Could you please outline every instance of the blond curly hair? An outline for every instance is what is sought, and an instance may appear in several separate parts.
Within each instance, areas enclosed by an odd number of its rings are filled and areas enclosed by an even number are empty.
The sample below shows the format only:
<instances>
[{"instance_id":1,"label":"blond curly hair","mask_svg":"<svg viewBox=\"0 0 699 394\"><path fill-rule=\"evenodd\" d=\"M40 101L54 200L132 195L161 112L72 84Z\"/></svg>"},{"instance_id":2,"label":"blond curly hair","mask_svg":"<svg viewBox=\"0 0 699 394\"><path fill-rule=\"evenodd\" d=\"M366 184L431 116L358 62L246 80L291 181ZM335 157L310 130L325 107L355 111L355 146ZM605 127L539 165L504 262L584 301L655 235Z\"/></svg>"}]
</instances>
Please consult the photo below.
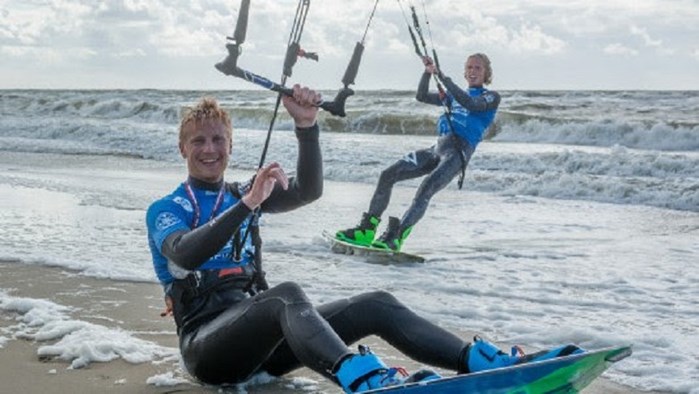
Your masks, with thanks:
<instances>
[{"instance_id":1,"label":"blond curly hair","mask_svg":"<svg viewBox=\"0 0 699 394\"><path fill-rule=\"evenodd\" d=\"M219 106L218 102L214 98L208 97L204 97L194 107L185 109L181 121L179 131L179 141L183 143L185 136L185 127L191 123L220 122L226 127L230 141L232 138L232 124L229 114Z\"/></svg>"}]
</instances>

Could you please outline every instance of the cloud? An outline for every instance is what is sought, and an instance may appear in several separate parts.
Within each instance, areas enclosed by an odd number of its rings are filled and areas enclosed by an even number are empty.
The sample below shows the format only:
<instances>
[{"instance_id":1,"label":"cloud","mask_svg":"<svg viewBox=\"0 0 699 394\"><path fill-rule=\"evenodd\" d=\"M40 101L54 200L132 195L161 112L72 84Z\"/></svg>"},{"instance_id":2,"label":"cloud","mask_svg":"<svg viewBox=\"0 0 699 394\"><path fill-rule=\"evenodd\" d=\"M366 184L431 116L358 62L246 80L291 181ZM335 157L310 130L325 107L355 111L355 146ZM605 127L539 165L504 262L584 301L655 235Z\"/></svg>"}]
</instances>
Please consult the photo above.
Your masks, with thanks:
<instances>
[{"instance_id":1,"label":"cloud","mask_svg":"<svg viewBox=\"0 0 699 394\"><path fill-rule=\"evenodd\" d=\"M491 17L485 17L476 11L469 21L456 23L448 33L439 37L439 42L444 44L444 48L448 49L447 44L459 47L497 47L508 48L511 40L512 33L505 27L498 23L496 19Z\"/></svg>"},{"instance_id":2,"label":"cloud","mask_svg":"<svg viewBox=\"0 0 699 394\"><path fill-rule=\"evenodd\" d=\"M694 51L689 55L693 58L698 61L699 61L699 49L694 49Z\"/></svg>"},{"instance_id":3,"label":"cloud","mask_svg":"<svg viewBox=\"0 0 699 394\"><path fill-rule=\"evenodd\" d=\"M632 34L641 37L644 41L645 45L651 47L658 47L662 45L662 40L653 40L644 28L639 28L635 26L631 26L630 30Z\"/></svg>"},{"instance_id":4,"label":"cloud","mask_svg":"<svg viewBox=\"0 0 699 394\"><path fill-rule=\"evenodd\" d=\"M0 53L6 60L0 67L0 82L10 86L41 86L41 80L31 74L76 73L85 81L130 80L130 75L146 72L156 65L167 76L159 86L192 85L189 68L216 62L225 55L225 36L233 33L240 0L108 0L97 2L78 0L0 0ZM694 0L637 0L633 7L627 0L532 0L524 3L499 0L472 0L467 7L456 0L430 0L423 3L413 0L421 20L427 15L431 32L423 25L428 47L435 45L444 67L461 67L462 55L472 51L483 51L498 59L501 81L507 81L506 69L535 70L555 64L563 69L575 68L585 59L596 59L602 68L612 66L628 70L640 62L667 62L671 56L678 69L677 79L696 81L696 62L699 58L695 37L699 36L699 8ZM321 61L317 66L299 67L295 78L305 77L314 83L334 86L337 82L336 70L344 70L355 43L362 38L374 1L323 0L312 2L301 42L304 49L320 52ZM412 86L415 70L420 70L399 4L395 1L380 1L367 35L360 77L372 81L372 87ZM276 75L284 52L298 0L256 1L252 2L242 65L263 75ZM220 84L219 75L211 71L209 86ZM21 74L20 70L26 70L24 79L2 77ZM633 86L638 79L629 74L628 83ZM411 24L407 0L402 2ZM89 78L88 72L101 73L99 78ZM304 69L315 70L303 75Z\"/></svg>"},{"instance_id":5,"label":"cloud","mask_svg":"<svg viewBox=\"0 0 699 394\"><path fill-rule=\"evenodd\" d=\"M46 3L34 3L10 2L0 14L0 45L8 46L4 52L19 56L34 56L31 48L62 49L65 57L84 58L91 53L106 57L142 56L146 54L163 54L167 56L199 56L212 54L223 45L225 31L232 30L232 9L222 6L222 2L194 1L186 5L156 1L122 0L94 3L71 0L54 0ZM19 50L19 46L28 46L27 50ZM193 13L193 8L200 11Z\"/></svg>"},{"instance_id":6,"label":"cloud","mask_svg":"<svg viewBox=\"0 0 699 394\"><path fill-rule=\"evenodd\" d=\"M149 41L157 52L167 56L176 57L204 56L221 54L223 53L224 37L209 30L199 29L194 30L187 26L181 26L171 25L152 35Z\"/></svg>"},{"instance_id":7,"label":"cloud","mask_svg":"<svg viewBox=\"0 0 699 394\"><path fill-rule=\"evenodd\" d=\"M631 26L630 30L633 36L634 35L642 38L644 43L646 47L655 48L656 52L657 53L664 56L674 55L676 52L676 50L670 47L663 44L663 40L659 39L654 39L650 37L645 28L639 28L635 26Z\"/></svg>"},{"instance_id":8,"label":"cloud","mask_svg":"<svg viewBox=\"0 0 699 394\"><path fill-rule=\"evenodd\" d=\"M509 44L510 48L515 51L528 52L538 52L549 55L559 53L565 49L566 45L565 41L547 34L543 32L540 26L532 26L525 24L520 27L519 31L513 32L511 41Z\"/></svg>"},{"instance_id":9,"label":"cloud","mask_svg":"<svg viewBox=\"0 0 699 394\"><path fill-rule=\"evenodd\" d=\"M90 48L73 48L70 54L67 54L63 51L59 49L40 47L18 46L5 46L0 47L0 53L4 56L16 58L27 59L29 63L48 65L52 66L59 65L65 66L77 61L85 61L95 57L99 54Z\"/></svg>"},{"instance_id":10,"label":"cloud","mask_svg":"<svg viewBox=\"0 0 699 394\"><path fill-rule=\"evenodd\" d=\"M541 26L522 21L518 26L513 27L509 24L492 17L486 16L474 11L467 22L450 22L451 29L441 29L443 34L439 36L440 40L444 45L444 49L449 49L454 47L465 47L500 48L513 53L530 53L551 55L563 52L567 46L565 40L544 32Z\"/></svg>"},{"instance_id":11,"label":"cloud","mask_svg":"<svg viewBox=\"0 0 699 394\"><path fill-rule=\"evenodd\" d=\"M604 52L611 55L635 56L636 56L640 53L638 51L632 48L627 47L622 44L618 43L615 43L608 45L604 48Z\"/></svg>"},{"instance_id":12,"label":"cloud","mask_svg":"<svg viewBox=\"0 0 699 394\"><path fill-rule=\"evenodd\" d=\"M134 48L136 49L121 51L123 52L115 53L114 56L116 58L142 58L147 56L147 54L144 50L139 48Z\"/></svg>"}]
</instances>

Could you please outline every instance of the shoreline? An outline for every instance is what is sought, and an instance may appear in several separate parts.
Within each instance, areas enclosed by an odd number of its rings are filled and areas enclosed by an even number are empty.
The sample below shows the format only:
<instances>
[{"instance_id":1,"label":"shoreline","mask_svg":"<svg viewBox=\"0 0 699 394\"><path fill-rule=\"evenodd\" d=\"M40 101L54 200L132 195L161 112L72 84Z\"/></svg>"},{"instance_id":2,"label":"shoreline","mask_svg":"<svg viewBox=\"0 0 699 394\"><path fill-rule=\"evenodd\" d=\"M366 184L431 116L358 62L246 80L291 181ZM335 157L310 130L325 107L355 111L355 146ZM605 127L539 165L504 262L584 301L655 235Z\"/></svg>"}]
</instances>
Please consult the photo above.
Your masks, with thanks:
<instances>
[{"instance_id":1,"label":"shoreline","mask_svg":"<svg viewBox=\"0 0 699 394\"><path fill-rule=\"evenodd\" d=\"M37 354L39 347L50 343L18 338L11 338L0 344L0 380L9 392L41 393L52 392L84 392L157 393L184 392L188 393L241 392L268 393L289 392L339 393L340 389L306 367L273 382L237 387L203 386L193 382L162 386L146 383L149 378L182 374L180 363L167 360L155 362L130 363L120 359L107 362L93 362L83 368L72 369L69 361L57 359L41 359ZM174 321L159 316L162 306L160 285L154 283L121 281L88 277L76 272L60 268L0 260L0 289L12 297L50 300L55 303L73 308L71 315L74 319L121 329L140 339L153 342L160 346L177 349ZM587 394L626 394L649 393L617 384L601 377L583 391ZM377 338L371 337L363 342L380 351L389 360L403 365L409 370L416 370L420 365L407 358ZM0 315L0 336L16 322L17 313L2 311ZM461 332L461 336L468 337L474 334Z\"/></svg>"}]
</instances>

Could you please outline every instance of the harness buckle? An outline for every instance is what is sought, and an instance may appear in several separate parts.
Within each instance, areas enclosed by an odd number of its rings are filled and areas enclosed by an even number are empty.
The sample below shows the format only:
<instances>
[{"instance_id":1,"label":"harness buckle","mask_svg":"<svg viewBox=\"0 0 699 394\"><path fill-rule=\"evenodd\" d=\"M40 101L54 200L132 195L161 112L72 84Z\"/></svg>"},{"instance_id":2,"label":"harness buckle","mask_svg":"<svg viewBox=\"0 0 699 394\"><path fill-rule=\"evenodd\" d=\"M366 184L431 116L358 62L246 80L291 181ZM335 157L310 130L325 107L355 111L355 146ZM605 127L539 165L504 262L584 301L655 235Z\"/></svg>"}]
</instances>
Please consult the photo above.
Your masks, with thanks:
<instances>
[{"instance_id":1,"label":"harness buckle","mask_svg":"<svg viewBox=\"0 0 699 394\"><path fill-rule=\"evenodd\" d=\"M199 291L201 283L201 273L198 271L193 271L186 276L185 279L187 287L187 290L191 292L193 296L197 296L201 293Z\"/></svg>"}]
</instances>

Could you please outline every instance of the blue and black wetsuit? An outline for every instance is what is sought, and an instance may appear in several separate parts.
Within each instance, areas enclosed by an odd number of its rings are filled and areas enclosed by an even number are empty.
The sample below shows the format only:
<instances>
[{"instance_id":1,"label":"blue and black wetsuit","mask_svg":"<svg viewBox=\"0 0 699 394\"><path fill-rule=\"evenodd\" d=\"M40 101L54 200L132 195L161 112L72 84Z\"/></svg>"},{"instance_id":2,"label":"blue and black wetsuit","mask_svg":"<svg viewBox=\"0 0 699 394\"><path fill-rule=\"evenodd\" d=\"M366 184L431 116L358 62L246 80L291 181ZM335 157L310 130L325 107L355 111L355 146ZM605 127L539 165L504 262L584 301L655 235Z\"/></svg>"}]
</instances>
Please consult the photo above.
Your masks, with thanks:
<instances>
[{"instance_id":1,"label":"blue and black wetsuit","mask_svg":"<svg viewBox=\"0 0 699 394\"><path fill-rule=\"evenodd\" d=\"M411 205L402 218L400 225L402 230L414 225L423 217L431 198L439 191L446 187L466 166L488 127L493 123L500 100L499 93L479 87L473 87L464 92L448 77L441 78L447 90L444 102L438 93L428 93L431 74L424 72L419 84L416 97L418 101L439 106L446 105L451 109L451 117L447 119L447 114L440 115L437 125L439 136L437 143L431 147L409 153L381 173L378 184L371 201L368 213L379 218L386 209L389 203L393 186L397 182L427 175L420 185Z\"/></svg>"},{"instance_id":2,"label":"blue and black wetsuit","mask_svg":"<svg viewBox=\"0 0 699 394\"><path fill-rule=\"evenodd\" d=\"M419 317L388 293L378 291L314 307L300 287L293 282L284 282L266 290L256 285L255 250L259 243L252 242L244 235L250 226L251 212L240 200L246 187L235 184L211 184L190 178L171 194L155 202L149 207L146 217L149 243L157 276L171 298L184 363L188 371L199 380L210 384L239 383L262 371L278 376L300 367L306 366L332 379L335 366L351 354L348 345L370 335L378 335L409 356L424 363L455 370L462 369L461 353L466 345L461 339ZM321 154L318 139L318 127L307 130L297 130L299 149L296 177L291 179L287 191L278 186L260 208L263 213L285 212L306 204L320 197L323 185Z\"/></svg>"}]
</instances>

